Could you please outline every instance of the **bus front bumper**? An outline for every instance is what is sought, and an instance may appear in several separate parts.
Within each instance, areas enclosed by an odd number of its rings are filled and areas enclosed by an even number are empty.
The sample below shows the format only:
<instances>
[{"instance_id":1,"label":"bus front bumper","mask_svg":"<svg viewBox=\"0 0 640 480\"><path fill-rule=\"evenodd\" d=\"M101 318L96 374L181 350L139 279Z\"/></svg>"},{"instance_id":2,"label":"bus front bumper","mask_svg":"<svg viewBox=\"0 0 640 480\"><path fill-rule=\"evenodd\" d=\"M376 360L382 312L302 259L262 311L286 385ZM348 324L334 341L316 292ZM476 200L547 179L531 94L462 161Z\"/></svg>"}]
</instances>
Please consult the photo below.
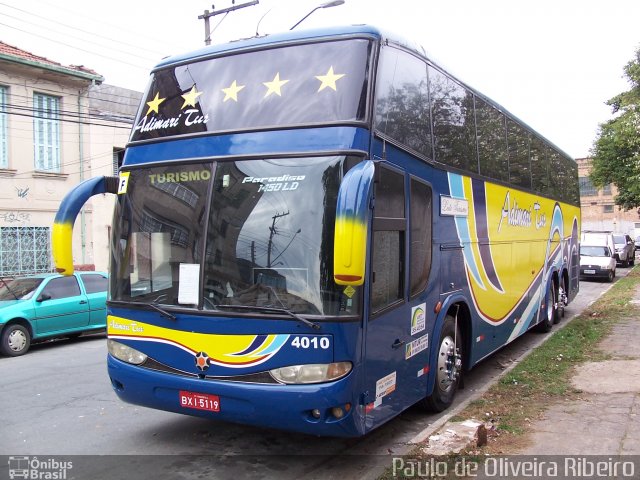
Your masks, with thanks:
<instances>
[{"instance_id":1,"label":"bus front bumper","mask_svg":"<svg viewBox=\"0 0 640 480\"><path fill-rule=\"evenodd\" d=\"M282 429L323 436L350 437L365 434L362 409L357 403L357 395L353 384L355 376L353 371L345 377L333 382L309 385L292 385L249 383L244 382L204 379L161 372L126 363L108 355L108 371L114 390L120 399L129 403L166 411L270 428ZM199 404L184 400L185 395L195 396L204 395L207 399L218 398L218 403L214 407L208 399ZM334 414L339 407L343 413L340 419Z\"/></svg>"}]
</instances>

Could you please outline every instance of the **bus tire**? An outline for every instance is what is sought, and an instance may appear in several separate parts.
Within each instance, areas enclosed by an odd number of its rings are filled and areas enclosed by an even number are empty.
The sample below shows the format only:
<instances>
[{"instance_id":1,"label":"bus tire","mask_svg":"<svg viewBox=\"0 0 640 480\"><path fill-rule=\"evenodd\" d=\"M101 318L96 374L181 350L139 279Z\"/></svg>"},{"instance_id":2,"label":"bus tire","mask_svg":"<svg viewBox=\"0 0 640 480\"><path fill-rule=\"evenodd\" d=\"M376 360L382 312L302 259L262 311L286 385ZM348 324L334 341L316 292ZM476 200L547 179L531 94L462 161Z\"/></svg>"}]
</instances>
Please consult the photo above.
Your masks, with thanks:
<instances>
[{"instance_id":1,"label":"bus tire","mask_svg":"<svg viewBox=\"0 0 640 480\"><path fill-rule=\"evenodd\" d=\"M566 279L563 275L560 281L560 289L557 296L557 305L558 305L556 313L554 320L554 323L559 323L561 319L565 317L565 306L564 299L566 299L568 294L567 284ZM562 297L560 291L562 291Z\"/></svg>"},{"instance_id":2,"label":"bus tire","mask_svg":"<svg viewBox=\"0 0 640 480\"><path fill-rule=\"evenodd\" d=\"M549 332L552 328L553 324L557 322L555 320L558 314L556 304L557 303L555 284L553 280L549 282L544 312L543 319L536 327L537 331L544 333Z\"/></svg>"},{"instance_id":3,"label":"bus tire","mask_svg":"<svg viewBox=\"0 0 640 480\"><path fill-rule=\"evenodd\" d=\"M23 355L28 351L31 341L31 336L27 328L18 323L13 323L6 326L2 332L0 342L0 353L11 357Z\"/></svg>"},{"instance_id":4,"label":"bus tire","mask_svg":"<svg viewBox=\"0 0 640 480\"><path fill-rule=\"evenodd\" d=\"M456 327L455 317L447 313L439 338L436 371L436 378L433 392L422 401L422 406L431 411L440 412L448 408L452 403L461 382L463 360L462 355L463 350L462 345L462 338L459 325Z\"/></svg>"}]
</instances>

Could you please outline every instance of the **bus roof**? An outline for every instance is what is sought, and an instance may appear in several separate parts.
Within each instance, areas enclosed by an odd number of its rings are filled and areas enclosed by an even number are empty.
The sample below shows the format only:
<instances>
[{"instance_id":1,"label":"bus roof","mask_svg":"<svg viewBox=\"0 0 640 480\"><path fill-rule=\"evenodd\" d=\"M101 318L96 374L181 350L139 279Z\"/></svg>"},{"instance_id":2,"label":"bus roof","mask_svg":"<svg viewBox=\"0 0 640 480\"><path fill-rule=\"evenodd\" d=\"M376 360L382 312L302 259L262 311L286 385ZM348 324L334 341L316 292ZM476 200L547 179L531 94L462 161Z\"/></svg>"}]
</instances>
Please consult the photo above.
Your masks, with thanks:
<instances>
[{"instance_id":1,"label":"bus roof","mask_svg":"<svg viewBox=\"0 0 640 480\"><path fill-rule=\"evenodd\" d=\"M369 37L388 41L393 44L398 45L422 57L437 68L446 73L467 89L491 104L508 117L512 118L523 126L529 131L542 138L547 143L567 158L575 162L575 159L502 105L471 86L447 69L443 65L430 55L428 55L424 47L397 34L373 25L358 24L354 25L330 27L318 29L300 30L289 31L235 40L227 43L212 45L193 51L168 57L160 61L151 72L182 64L195 62L229 52L235 52L282 44L295 43L307 40L311 41L326 38L337 39L341 37Z\"/></svg>"},{"instance_id":2,"label":"bus roof","mask_svg":"<svg viewBox=\"0 0 640 480\"><path fill-rule=\"evenodd\" d=\"M284 32L235 40L227 43L212 45L193 51L168 57L159 62L154 69L155 70L182 63L195 61L227 52L286 43L327 38L334 38L354 36L368 36L378 38L393 38L393 42L400 44L424 56L425 54L422 48L405 40L399 38L374 26L361 24L346 26L317 29L288 31Z\"/></svg>"}]
</instances>

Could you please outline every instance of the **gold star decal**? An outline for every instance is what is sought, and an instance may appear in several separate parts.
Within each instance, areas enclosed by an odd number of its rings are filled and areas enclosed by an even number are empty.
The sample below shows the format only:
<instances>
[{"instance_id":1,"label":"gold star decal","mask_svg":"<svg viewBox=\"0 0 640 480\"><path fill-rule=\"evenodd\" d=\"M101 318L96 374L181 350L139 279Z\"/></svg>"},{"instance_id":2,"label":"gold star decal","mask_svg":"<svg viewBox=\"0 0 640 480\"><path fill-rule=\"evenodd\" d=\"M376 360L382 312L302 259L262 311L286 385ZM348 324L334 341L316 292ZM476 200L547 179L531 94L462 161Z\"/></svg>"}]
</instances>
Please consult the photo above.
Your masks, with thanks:
<instances>
[{"instance_id":1,"label":"gold star decal","mask_svg":"<svg viewBox=\"0 0 640 480\"><path fill-rule=\"evenodd\" d=\"M225 94L225 96L223 102L225 102L230 99L232 99L237 102L238 100L237 96L238 92L242 90L246 86L242 85L237 85L237 83L235 79L231 85L231 86L222 89L222 90Z\"/></svg>"},{"instance_id":2,"label":"gold star decal","mask_svg":"<svg viewBox=\"0 0 640 480\"><path fill-rule=\"evenodd\" d=\"M279 75L279 71L271 82L262 82L268 89L263 98L265 98L274 93L281 97L281 87L290 81L288 80L280 80Z\"/></svg>"},{"instance_id":3,"label":"gold star decal","mask_svg":"<svg viewBox=\"0 0 640 480\"><path fill-rule=\"evenodd\" d=\"M327 87L337 91L336 85L336 81L345 76L345 74L335 74L331 65L326 75L316 76L316 78L322 82L318 90L318 93Z\"/></svg>"},{"instance_id":4,"label":"gold star decal","mask_svg":"<svg viewBox=\"0 0 640 480\"><path fill-rule=\"evenodd\" d=\"M195 84L190 91L186 94L181 95L184 100L184 102L181 108L182 109L183 109L187 106L195 107L195 105L197 101L197 98L204 92L198 92L195 86Z\"/></svg>"},{"instance_id":5,"label":"gold star decal","mask_svg":"<svg viewBox=\"0 0 640 480\"><path fill-rule=\"evenodd\" d=\"M150 107L145 115L146 116L153 111L157 114L159 113L158 109L160 104L166 100L166 98L159 98L159 93L156 93L154 100L146 103Z\"/></svg>"}]
</instances>

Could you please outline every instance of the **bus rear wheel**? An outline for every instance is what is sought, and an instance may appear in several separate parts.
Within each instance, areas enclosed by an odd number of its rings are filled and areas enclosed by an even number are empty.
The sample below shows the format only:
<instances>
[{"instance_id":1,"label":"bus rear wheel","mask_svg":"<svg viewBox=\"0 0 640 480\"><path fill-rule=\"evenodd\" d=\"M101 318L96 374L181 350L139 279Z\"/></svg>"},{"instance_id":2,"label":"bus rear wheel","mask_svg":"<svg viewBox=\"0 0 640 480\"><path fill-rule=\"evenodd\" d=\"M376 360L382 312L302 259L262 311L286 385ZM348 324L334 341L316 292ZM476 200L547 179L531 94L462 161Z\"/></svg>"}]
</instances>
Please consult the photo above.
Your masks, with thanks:
<instances>
[{"instance_id":1,"label":"bus rear wheel","mask_svg":"<svg viewBox=\"0 0 640 480\"><path fill-rule=\"evenodd\" d=\"M437 358L437 364L436 379L433 392L422 401L422 405L429 410L437 412L445 411L452 403L461 381L463 360L462 355L462 338L460 329L456 324L456 320L452 315L448 314L445 319L440 335Z\"/></svg>"},{"instance_id":2,"label":"bus rear wheel","mask_svg":"<svg viewBox=\"0 0 640 480\"><path fill-rule=\"evenodd\" d=\"M554 323L557 323L556 318L558 314L557 309L557 301L555 285L554 281L550 281L548 285L548 289L546 297L546 302L544 312L544 319L535 327L539 332L546 333L550 331Z\"/></svg>"}]
</instances>

